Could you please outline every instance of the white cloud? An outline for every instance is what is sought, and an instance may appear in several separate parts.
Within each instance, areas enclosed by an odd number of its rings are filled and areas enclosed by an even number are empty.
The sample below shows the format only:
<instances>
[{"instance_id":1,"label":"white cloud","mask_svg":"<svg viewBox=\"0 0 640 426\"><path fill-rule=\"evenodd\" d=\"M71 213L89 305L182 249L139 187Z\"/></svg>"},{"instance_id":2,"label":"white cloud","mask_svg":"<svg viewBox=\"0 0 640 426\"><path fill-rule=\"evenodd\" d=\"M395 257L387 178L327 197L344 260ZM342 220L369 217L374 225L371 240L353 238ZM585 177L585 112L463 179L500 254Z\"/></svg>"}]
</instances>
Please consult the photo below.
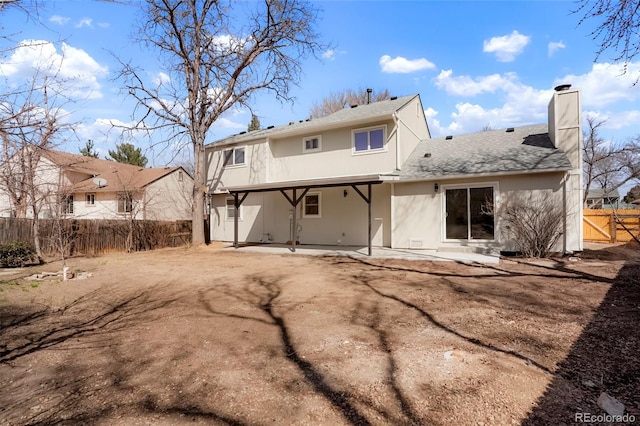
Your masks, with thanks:
<instances>
[{"instance_id":1,"label":"white cloud","mask_svg":"<svg viewBox=\"0 0 640 426\"><path fill-rule=\"evenodd\" d=\"M63 42L59 53L54 43L42 40L25 40L20 43L11 56L6 62L0 62L0 75L5 75L12 83L20 83L31 79L37 75L51 77L60 84L64 86L65 94L74 97L88 99L97 99L103 97L100 91L101 86L97 79L108 76L108 68L101 65L82 49L77 49Z\"/></svg>"},{"instance_id":2,"label":"white cloud","mask_svg":"<svg viewBox=\"0 0 640 426\"><path fill-rule=\"evenodd\" d=\"M583 105L586 107L601 108L612 104L621 101L637 102L640 98L640 84L634 84L640 74L640 61L628 64L626 72L623 70L622 66L605 63L601 64L593 64L592 68L588 73L580 75L569 74L554 81L554 86L558 84L570 83L575 88L580 88L582 92Z\"/></svg>"},{"instance_id":3,"label":"white cloud","mask_svg":"<svg viewBox=\"0 0 640 426\"><path fill-rule=\"evenodd\" d=\"M445 90L449 95L464 96L474 96L485 93L493 93L499 90L508 90L517 85L517 77L515 73L507 73L503 75L495 74L473 78L469 76L453 76L453 70L442 70L436 78L435 83L436 87Z\"/></svg>"},{"instance_id":4,"label":"white cloud","mask_svg":"<svg viewBox=\"0 0 640 426\"><path fill-rule=\"evenodd\" d=\"M495 53L499 62L510 62L514 60L516 56L522 53L524 48L530 41L530 37L521 34L517 31L514 30L511 34L492 38L483 42L483 52L490 53Z\"/></svg>"},{"instance_id":5,"label":"white cloud","mask_svg":"<svg viewBox=\"0 0 640 426\"><path fill-rule=\"evenodd\" d=\"M93 28L93 20L92 18L84 17L75 25L76 28L80 28L84 27Z\"/></svg>"},{"instance_id":6,"label":"white cloud","mask_svg":"<svg viewBox=\"0 0 640 426\"><path fill-rule=\"evenodd\" d=\"M383 73L409 73L429 69L434 69L436 65L424 58L410 60L399 56L393 59L388 55L383 55L379 61Z\"/></svg>"},{"instance_id":7,"label":"white cloud","mask_svg":"<svg viewBox=\"0 0 640 426\"><path fill-rule=\"evenodd\" d=\"M563 41L559 41L557 42L550 42L548 45L548 56L551 57L556 52L560 49L562 49L566 48L566 46Z\"/></svg>"},{"instance_id":8,"label":"white cloud","mask_svg":"<svg viewBox=\"0 0 640 426\"><path fill-rule=\"evenodd\" d=\"M54 15L49 19L49 23L50 22L63 26L69 22L70 18L61 16L59 15Z\"/></svg>"},{"instance_id":9,"label":"white cloud","mask_svg":"<svg viewBox=\"0 0 640 426\"><path fill-rule=\"evenodd\" d=\"M163 72L158 72L153 80L153 84L156 85L160 85L167 84L171 82L171 79L169 75Z\"/></svg>"}]
</instances>

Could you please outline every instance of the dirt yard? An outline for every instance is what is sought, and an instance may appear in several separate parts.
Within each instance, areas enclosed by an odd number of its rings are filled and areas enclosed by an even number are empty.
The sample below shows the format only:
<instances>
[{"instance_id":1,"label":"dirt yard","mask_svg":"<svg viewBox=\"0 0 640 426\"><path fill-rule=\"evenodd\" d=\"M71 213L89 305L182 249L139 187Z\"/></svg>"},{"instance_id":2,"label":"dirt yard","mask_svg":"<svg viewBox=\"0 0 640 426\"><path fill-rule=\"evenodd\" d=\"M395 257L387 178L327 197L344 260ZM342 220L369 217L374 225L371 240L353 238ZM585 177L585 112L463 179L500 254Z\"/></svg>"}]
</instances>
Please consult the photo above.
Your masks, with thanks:
<instances>
[{"instance_id":1,"label":"dirt yard","mask_svg":"<svg viewBox=\"0 0 640 426\"><path fill-rule=\"evenodd\" d=\"M243 253L217 247L207 247L70 259L71 271L91 274L86 280L23 279L36 272L61 270L60 263L0 274L0 425L95 424L102 425L251 424L317 424L534 425L574 423L576 413L604 414L595 402L602 391L618 399L640 422L640 281L640 250L610 247L586 250L582 258L538 261L502 260L499 265L467 265L450 262L397 261Z\"/></svg>"}]
</instances>

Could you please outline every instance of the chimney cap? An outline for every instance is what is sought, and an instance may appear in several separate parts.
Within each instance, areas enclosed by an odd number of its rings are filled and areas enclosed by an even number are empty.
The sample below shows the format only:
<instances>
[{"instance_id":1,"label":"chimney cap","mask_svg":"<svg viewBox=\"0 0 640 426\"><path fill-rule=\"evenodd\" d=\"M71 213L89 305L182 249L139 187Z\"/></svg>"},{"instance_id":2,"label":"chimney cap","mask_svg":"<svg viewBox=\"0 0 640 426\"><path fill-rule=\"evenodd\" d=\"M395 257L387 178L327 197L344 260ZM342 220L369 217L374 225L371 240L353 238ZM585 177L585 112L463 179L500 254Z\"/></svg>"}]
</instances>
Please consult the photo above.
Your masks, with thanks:
<instances>
[{"instance_id":1,"label":"chimney cap","mask_svg":"<svg viewBox=\"0 0 640 426\"><path fill-rule=\"evenodd\" d=\"M571 84L562 84L555 87L554 90L558 92L567 90L571 88Z\"/></svg>"}]
</instances>

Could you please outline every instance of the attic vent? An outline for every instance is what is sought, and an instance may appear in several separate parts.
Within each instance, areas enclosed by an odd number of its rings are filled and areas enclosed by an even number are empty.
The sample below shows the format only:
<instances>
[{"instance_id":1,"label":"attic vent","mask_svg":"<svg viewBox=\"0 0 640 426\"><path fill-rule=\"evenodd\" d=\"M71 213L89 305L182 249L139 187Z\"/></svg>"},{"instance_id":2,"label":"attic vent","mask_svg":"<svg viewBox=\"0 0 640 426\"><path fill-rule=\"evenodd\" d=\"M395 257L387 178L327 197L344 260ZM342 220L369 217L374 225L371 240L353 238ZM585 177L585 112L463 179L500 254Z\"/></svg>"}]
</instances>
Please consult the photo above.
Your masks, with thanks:
<instances>
[{"instance_id":1,"label":"attic vent","mask_svg":"<svg viewBox=\"0 0 640 426\"><path fill-rule=\"evenodd\" d=\"M431 157L431 153L425 153L424 156L424 158L429 158Z\"/></svg>"},{"instance_id":2,"label":"attic vent","mask_svg":"<svg viewBox=\"0 0 640 426\"><path fill-rule=\"evenodd\" d=\"M390 100L396 100L397 98L397 96L392 96L394 97L390 97Z\"/></svg>"},{"instance_id":3,"label":"attic vent","mask_svg":"<svg viewBox=\"0 0 640 426\"><path fill-rule=\"evenodd\" d=\"M453 138L453 136L451 135L449 135L445 137L445 140L452 140Z\"/></svg>"},{"instance_id":4,"label":"attic vent","mask_svg":"<svg viewBox=\"0 0 640 426\"><path fill-rule=\"evenodd\" d=\"M270 126L268 126L267 129L271 129L275 127L272 125Z\"/></svg>"},{"instance_id":5,"label":"attic vent","mask_svg":"<svg viewBox=\"0 0 640 426\"><path fill-rule=\"evenodd\" d=\"M508 129L507 127L506 132L511 133L509 132L514 132L514 128L512 127L509 128Z\"/></svg>"}]
</instances>

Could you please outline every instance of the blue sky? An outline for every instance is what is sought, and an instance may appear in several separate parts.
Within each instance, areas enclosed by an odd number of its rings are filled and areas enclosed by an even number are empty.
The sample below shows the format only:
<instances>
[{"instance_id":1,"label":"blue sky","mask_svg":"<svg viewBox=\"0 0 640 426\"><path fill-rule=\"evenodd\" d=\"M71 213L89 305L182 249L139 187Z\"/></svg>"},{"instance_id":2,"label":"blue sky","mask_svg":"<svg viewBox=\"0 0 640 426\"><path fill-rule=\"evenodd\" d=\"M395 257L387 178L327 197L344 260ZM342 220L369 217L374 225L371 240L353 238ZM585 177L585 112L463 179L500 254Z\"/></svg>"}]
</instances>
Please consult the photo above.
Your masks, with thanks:
<instances>
[{"instance_id":1,"label":"blue sky","mask_svg":"<svg viewBox=\"0 0 640 426\"><path fill-rule=\"evenodd\" d=\"M388 89L393 96L420 94L433 137L479 131L485 126L500 128L546 122L546 108L554 86L565 82L583 90L583 113L607 120L602 135L617 142L640 134L640 84L632 86L640 72L640 58L630 64L628 74L621 74L621 67L608 63L612 54L605 54L594 64L597 45L589 35L597 23L592 21L578 27L579 16L571 13L577 3L570 1L323 1L315 3L323 10L316 26L324 41L334 46L321 60L309 59L304 62L300 86L293 89L295 104L280 104L267 93L258 95L253 106L263 126L283 124L308 117L312 105L331 92L371 87L375 90ZM139 64L152 76L162 72L162 66L132 39L133 25L138 13L136 0L127 5L112 2L79 0L49 0L37 11L36 22L9 8L0 13L2 32L11 38L2 41L4 57L0 58L0 72L6 76L6 84L27 77L35 56L47 52L48 57L61 58L65 75L84 77L77 95L79 103L73 106L74 121L79 121L75 136L64 142L59 149L76 153L90 138L104 156L119 140L109 123L129 123L134 105L131 99L119 93L118 66L111 53ZM210 132L208 142L245 130L250 120L249 111L235 110L216 123ZM149 140L132 141L144 149L153 166L162 166L172 158L160 150L151 150ZM10 45L24 40L41 40L40 49L5 50Z\"/></svg>"}]
</instances>

